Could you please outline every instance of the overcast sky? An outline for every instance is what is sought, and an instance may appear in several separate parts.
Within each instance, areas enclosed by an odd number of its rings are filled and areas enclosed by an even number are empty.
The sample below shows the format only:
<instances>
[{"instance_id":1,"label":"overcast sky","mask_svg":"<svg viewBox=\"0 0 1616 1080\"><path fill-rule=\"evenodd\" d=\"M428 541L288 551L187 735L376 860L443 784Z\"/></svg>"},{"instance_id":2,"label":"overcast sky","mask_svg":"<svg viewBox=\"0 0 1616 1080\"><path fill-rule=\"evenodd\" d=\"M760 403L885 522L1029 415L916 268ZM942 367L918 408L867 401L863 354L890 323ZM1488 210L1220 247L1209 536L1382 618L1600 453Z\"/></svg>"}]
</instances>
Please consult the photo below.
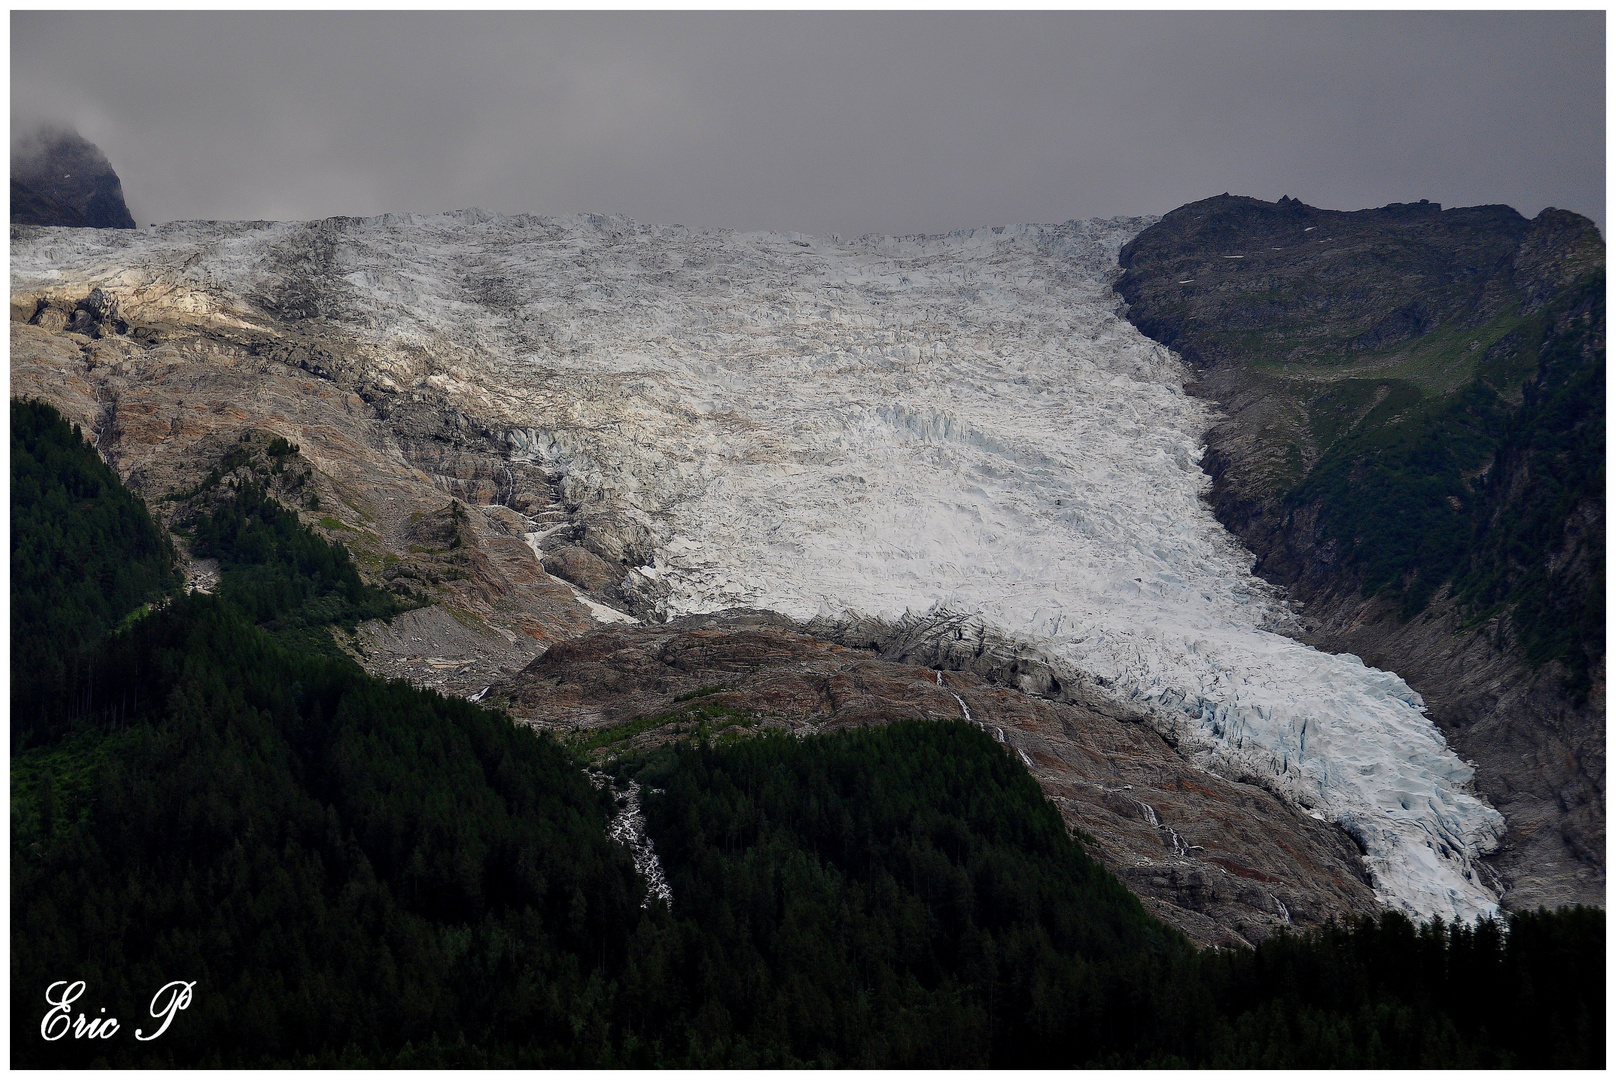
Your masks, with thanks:
<instances>
[{"instance_id":1,"label":"overcast sky","mask_svg":"<svg viewBox=\"0 0 1616 1080\"><path fill-rule=\"evenodd\" d=\"M75 126L109 155L138 223L188 218L289 219L478 207L510 213L622 213L645 222L842 234L936 232L967 226L1156 212L1225 191L1344 209L1426 198L1449 205L1507 203L1530 215L1550 204L1590 215L1604 228L1605 13L1547 13L566 14L265 14L16 12L11 19L13 132L44 118Z\"/></svg>"}]
</instances>

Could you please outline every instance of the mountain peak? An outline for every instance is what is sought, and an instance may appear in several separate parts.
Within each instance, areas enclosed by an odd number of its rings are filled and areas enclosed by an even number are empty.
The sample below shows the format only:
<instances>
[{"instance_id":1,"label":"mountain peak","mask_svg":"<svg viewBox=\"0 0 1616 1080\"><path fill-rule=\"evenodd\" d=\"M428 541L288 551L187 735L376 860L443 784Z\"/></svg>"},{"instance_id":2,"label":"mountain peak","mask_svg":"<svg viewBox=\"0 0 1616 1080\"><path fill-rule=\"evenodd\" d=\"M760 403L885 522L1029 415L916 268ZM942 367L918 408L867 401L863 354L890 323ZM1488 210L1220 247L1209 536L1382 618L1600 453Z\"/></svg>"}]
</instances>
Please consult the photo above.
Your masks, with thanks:
<instances>
[{"instance_id":1,"label":"mountain peak","mask_svg":"<svg viewBox=\"0 0 1616 1080\"><path fill-rule=\"evenodd\" d=\"M12 224L134 229L135 223L124 200L121 181L102 151L71 128L40 127L12 145Z\"/></svg>"}]
</instances>

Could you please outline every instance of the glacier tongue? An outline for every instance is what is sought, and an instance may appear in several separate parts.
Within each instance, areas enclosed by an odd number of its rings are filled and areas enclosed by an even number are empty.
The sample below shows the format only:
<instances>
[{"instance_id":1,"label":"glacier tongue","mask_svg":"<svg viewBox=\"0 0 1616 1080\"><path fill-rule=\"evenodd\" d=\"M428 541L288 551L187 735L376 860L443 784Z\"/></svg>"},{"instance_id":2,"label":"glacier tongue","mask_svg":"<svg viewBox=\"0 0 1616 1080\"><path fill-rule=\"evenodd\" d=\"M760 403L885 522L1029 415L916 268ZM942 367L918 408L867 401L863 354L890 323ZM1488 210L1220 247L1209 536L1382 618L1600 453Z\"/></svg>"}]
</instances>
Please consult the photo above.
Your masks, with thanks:
<instances>
[{"instance_id":1,"label":"glacier tongue","mask_svg":"<svg viewBox=\"0 0 1616 1080\"><path fill-rule=\"evenodd\" d=\"M1471 774L1425 716L1419 698L1399 677L1284 637L1289 616L1200 498L1209 483L1198 465L1207 407L1184 394L1180 361L1121 320L1112 288L1118 247L1148 222L1139 219L966 231L937 237L846 240L644 227L620 218L512 219L472 213L255 227L179 224L111 246L98 239L42 234L13 241L13 286L146 280L129 267L184 268L175 293L243 311L289 281L360 338L379 384L438 391L473 414L507 423L512 454L546 460L576 505L607 508L650 538L651 557L632 575L668 616L750 605L806 618L850 611L891 618L943 609L971 613L1101 679L1111 692L1172 719L1181 739L1229 768L1253 774L1356 836L1382 901L1420 916L1472 919L1498 910L1471 865L1502 834L1502 818L1466 790Z\"/></svg>"}]
</instances>

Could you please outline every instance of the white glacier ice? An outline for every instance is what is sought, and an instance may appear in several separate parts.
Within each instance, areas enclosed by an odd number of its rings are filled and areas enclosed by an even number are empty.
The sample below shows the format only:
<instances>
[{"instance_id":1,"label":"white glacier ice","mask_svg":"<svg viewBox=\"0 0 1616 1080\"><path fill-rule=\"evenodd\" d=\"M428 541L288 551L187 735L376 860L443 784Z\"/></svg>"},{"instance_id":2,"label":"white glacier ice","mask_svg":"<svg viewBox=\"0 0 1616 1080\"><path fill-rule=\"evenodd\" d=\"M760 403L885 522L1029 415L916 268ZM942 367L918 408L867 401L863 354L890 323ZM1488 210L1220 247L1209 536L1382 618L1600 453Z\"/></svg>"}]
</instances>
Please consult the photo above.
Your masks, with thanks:
<instances>
[{"instance_id":1,"label":"white glacier ice","mask_svg":"<svg viewBox=\"0 0 1616 1080\"><path fill-rule=\"evenodd\" d=\"M1096 677L1114 694L1174 719L1181 741L1235 771L1258 776L1311 812L1342 824L1361 843L1380 899L1416 915L1471 919L1498 909L1471 866L1502 834L1502 818L1467 790L1472 772L1451 752L1401 678L1283 636L1289 615L1201 499L1208 482L1198 465L1208 408L1184 393L1181 362L1118 316L1116 250L1149 221L1138 219L970 230L936 237L846 239L644 227L622 218L511 218L468 212L298 224L179 224L122 236L49 229L13 240L13 290L102 283L130 298L243 316L289 287L355 336L378 386L439 393L471 414L507 425L511 454L550 462L570 502L606 507L647 536L651 555L632 575L670 616L747 605L807 618L850 611L890 618L942 609L970 613Z\"/></svg>"}]
</instances>

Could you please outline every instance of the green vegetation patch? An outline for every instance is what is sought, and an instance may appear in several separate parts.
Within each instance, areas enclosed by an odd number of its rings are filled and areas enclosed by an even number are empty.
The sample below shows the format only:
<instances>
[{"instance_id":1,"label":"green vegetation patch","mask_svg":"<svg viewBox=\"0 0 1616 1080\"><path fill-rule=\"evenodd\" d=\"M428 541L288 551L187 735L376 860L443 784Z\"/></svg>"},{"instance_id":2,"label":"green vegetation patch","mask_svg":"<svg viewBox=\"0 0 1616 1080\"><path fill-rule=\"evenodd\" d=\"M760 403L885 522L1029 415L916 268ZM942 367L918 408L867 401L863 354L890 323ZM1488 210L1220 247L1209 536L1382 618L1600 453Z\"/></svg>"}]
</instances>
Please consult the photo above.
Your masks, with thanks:
<instances>
[{"instance_id":1,"label":"green vegetation patch","mask_svg":"<svg viewBox=\"0 0 1616 1080\"><path fill-rule=\"evenodd\" d=\"M695 1066L915 1067L1068 1065L1092 1061L1150 1029L1161 1008L1176 1008L1194 952L1183 939L1148 916L1130 893L1083 853L1030 777L985 734L964 723L903 722L808 738L772 733L726 745L679 742L624 768L641 783L647 822L674 892L674 927L625 986L650 1014L690 1017L678 1052Z\"/></svg>"},{"instance_id":2,"label":"green vegetation patch","mask_svg":"<svg viewBox=\"0 0 1616 1080\"><path fill-rule=\"evenodd\" d=\"M1469 543L1475 494L1467 478L1487 462L1503 430L1507 411L1497 392L1474 381L1454 396L1410 409L1411 386L1402 396L1392 392L1366 415L1355 430L1332 446L1287 499L1292 506L1317 505L1321 530L1341 543L1344 556L1361 570L1365 596L1391 586L1402 594L1405 619L1420 611L1452 571Z\"/></svg>"},{"instance_id":3,"label":"green vegetation patch","mask_svg":"<svg viewBox=\"0 0 1616 1080\"><path fill-rule=\"evenodd\" d=\"M1505 423L1478 506L1470 543L1453 577L1455 592L1479 618L1505 608L1529 664L1557 661L1566 667L1573 695L1584 699L1592 687L1592 668L1605 649L1605 549L1602 518L1605 487L1605 376L1603 350L1590 356L1589 326L1603 321L1603 276L1568 304L1572 316L1545 327L1537 350L1538 374L1525 388L1523 404Z\"/></svg>"},{"instance_id":4,"label":"green vegetation patch","mask_svg":"<svg viewBox=\"0 0 1616 1080\"><path fill-rule=\"evenodd\" d=\"M1337 438L1287 502L1291 508L1318 507L1320 528L1360 573L1365 595L1388 589L1400 598L1404 619L1422 612L1437 590L1448 583L1478 622L1506 608L1528 663L1562 662L1575 695L1587 695L1594 658L1604 651L1603 530L1577 526L1586 508L1602 510L1604 486L1603 350L1593 351L1589 328L1603 322L1603 275L1598 275L1516 330L1514 343L1480 365L1476 377L1445 398L1423 399L1411 385L1388 384L1378 403ZM1316 435L1337 435L1355 404L1371 392L1367 383L1345 384L1313 404ZM1523 369L1533 375L1523 388L1518 380Z\"/></svg>"},{"instance_id":5,"label":"green vegetation patch","mask_svg":"<svg viewBox=\"0 0 1616 1080\"><path fill-rule=\"evenodd\" d=\"M707 739L738 728L747 729L757 726L758 718L749 712L722 705L708 704L668 712L654 716L637 718L622 724L583 732L569 739L569 745L584 753L630 741L644 733L665 728L690 738ZM686 696L675 701L690 700Z\"/></svg>"},{"instance_id":6,"label":"green vegetation patch","mask_svg":"<svg viewBox=\"0 0 1616 1080\"><path fill-rule=\"evenodd\" d=\"M389 592L364 583L346 549L322 539L257 485L242 483L232 499L222 503L196 523L193 548L198 554L219 559L222 577L219 594L251 619L275 631L295 631L336 624L351 631L362 620L390 617L423 601L405 602ZM329 641L325 634L312 637Z\"/></svg>"},{"instance_id":7,"label":"green vegetation patch","mask_svg":"<svg viewBox=\"0 0 1616 1080\"><path fill-rule=\"evenodd\" d=\"M95 1009L138 1021L154 989L176 976L197 981L196 1003L158 1043L17 1040L13 1061L40 1066L358 1063L395 1062L414 1047L446 1040L466 1065L529 1046L526 1064L577 1064L583 1044L569 1024L602 989L597 966L620 967L642 889L623 849L605 837L608 806L559 745L468 703L369 678L346 660L298 651L253 625L227 600L194 594L117 638L98 673L100 701L139 700L118 729L110 712L86 719L74 744L13 758L13 1026L36 1031L43 987L66 971L90 984Z\"/></svg>"}]
</instances>

